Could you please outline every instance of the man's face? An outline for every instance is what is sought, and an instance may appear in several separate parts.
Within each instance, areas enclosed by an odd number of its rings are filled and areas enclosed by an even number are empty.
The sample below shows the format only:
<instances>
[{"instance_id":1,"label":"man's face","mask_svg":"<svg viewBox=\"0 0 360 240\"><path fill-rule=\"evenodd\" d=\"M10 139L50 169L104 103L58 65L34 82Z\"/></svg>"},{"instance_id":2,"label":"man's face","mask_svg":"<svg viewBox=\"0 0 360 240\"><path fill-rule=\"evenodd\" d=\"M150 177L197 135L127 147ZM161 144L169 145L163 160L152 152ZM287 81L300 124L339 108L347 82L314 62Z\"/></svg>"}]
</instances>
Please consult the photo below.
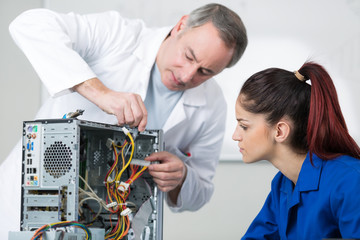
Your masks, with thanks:
<instances>
[{"instance_id":1,"label":"man's face","mask_svg":"<svg viewBox=\"0 0 360 240\"><path fill-rule=\"evenodd\" d=\"M170 36L163 42L159 50L156 61L161 75L162 82L169 90L176 91L181 91L198 86L208 79L221 72L227 65L230 61L233 53L233 48L228 48L220 37L216 28L210 22L195 28L185 29L186 16L184 16L174 28L171 32Z\"/></svg>"}]
</instances>

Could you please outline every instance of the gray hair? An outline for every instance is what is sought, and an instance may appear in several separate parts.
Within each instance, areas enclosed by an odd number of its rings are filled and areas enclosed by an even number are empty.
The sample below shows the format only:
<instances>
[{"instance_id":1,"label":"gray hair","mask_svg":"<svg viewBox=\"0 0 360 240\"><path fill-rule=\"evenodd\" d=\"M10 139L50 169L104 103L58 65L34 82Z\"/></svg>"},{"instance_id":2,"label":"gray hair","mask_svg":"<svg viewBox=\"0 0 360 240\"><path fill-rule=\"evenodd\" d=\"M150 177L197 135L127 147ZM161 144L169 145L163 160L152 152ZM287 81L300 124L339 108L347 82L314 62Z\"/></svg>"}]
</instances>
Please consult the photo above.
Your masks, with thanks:
<instances>
[{"instance_id":1,"label":"gray hair","mask_svg":"<svg viewBox=\"0 0 360 240\"><path fill-rule=\"evenodd\" d=\"M186 24L186 28L193 28L198 27L210 21L211 21L218 30L221 38L224 42L229 48L234 48L234 53L231 60L227 66L227 68L231 67L236 64L243 54L246 48L248 41L247 36L246 29L242 21L238 15L233 11L226 7L220 4L212 3L201 7L194 10L190 13Z\"/></svg>"}]
</instances>

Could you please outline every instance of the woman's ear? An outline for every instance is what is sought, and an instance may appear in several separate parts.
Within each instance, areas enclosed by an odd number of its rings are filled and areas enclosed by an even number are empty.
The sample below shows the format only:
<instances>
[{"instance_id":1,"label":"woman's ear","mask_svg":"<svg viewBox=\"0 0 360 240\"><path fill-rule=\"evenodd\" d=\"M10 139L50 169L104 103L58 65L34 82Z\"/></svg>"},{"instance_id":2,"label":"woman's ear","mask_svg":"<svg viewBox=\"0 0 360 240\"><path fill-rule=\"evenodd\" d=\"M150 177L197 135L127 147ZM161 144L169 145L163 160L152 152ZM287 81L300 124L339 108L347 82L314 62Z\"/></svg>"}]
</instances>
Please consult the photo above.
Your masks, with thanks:
<instances>
[{"instance_id":1,"label":"woman's ear","mask_svg":"<svg viewBox=\"0 0 360 240\"><path fill-rule=\"evenodd\" d=\"M285 142L290 134L291 129L289 123L286 121L281 121L276 124L275 135L275 141L281 143Z\"/></svg>"},{"instance_id":2,"label":"woman's ear","mask_svg":"<svg viewBox=\"0 0 360 240\"><path fill-rule=\"evenodd\" d=\"M189 15L185 15L181 17L181 18L171 31L171 35L175 35L177 34L186 27L188 16L189 18Z\"/></svg>"}]
</instances>

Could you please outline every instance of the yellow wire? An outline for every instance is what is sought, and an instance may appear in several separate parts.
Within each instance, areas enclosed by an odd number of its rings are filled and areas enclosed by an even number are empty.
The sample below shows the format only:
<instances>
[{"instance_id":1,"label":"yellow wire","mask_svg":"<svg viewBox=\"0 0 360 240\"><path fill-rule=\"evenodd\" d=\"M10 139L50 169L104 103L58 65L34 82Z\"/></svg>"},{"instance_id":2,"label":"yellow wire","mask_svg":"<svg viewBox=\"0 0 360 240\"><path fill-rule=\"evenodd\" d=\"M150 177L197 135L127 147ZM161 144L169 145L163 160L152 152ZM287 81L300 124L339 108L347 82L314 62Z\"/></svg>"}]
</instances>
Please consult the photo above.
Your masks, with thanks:
<instances>
[{"instance_id":1,"label":"yellow wire","mask_svg":"<svg viewBox=\"0 0 360 240\"><path fill-rule=\"evenodd\" d=\"M117 231L111 234L107 234L105 237L105 239L107 239L113 236L117 233Z\"/></svg>"},{"instance_id":2,"label":"yellow wire","mask_svg":"<svg viewBox=\"0 0 360 240\"><path fill-rule=\"evenodd\" d=\"M121 223L122 227L121 228L121 232L120 237L122 237L123 233L124 235L125 225L124 216L122 216L121 219Z\"/></svg>"},{"instance_id":3,"label":"yellow wire","mask_svg":"<svg viewBox=\"0 0 360 240\"><path fill-rule=\"evenodd\" d=\"M125 161L124 152L125 147L130 143L126 142L124 145L124 147L123 147L121 152L122 160L122 166L124 169L125 165Z\"/></svg>"},{"instance_id":4,"label":"yellow wire","mask_svg":"<svg viewBox=\"0 0 360 240\"><path fill-rule=\"evenodd\" d=\"M123 218L125 217L121 216L119 220L120 220L120 223L118 229L113 233L106 236L105 239L106 239L110 238L114 236L117 238L115 239L121 239L123 237L125 225L124 220ZM119 236L120 237L117 237L115 236ZM121 231L121 235L120 232L120 230ZM118 235L120 234L120 236Z\"/></svg>"},{"instance_id":5,"label":"yellow wire","mask_svg":"<svg viewBox=\"0 0 360 240\"><path fill-rule=\"evenodd\" d=\"M133 156L134 150L134 141L130 133L129 132L127 136L130 138L132 147L131 148L131 154L129 160L125 166L116 177L116 185L117 183L116 188L117 188L120 182L120 179L122 174L128 166L129 166ZM122 153L123 155L123 150Z\"/></svg>"},{"instance_id":6,"label":"yellow wire","mask_svg":"<svg viewBox=\"0 0 360 240\"><path fill-rule=\"evenodd\" d=\"M139 172L135 174L133 178L131 179L130 180L129 184L130 184L136 180L141 173L147 169L147 166L144 166Z\"/></svg>"},{"instance_id":7,"label":"yellow wire","mask_svg":"<svg viewBox=\"0 0 360 240\"><path fill-rule=\"evenodd\" d=\"M115 176L117 175L117 168L118 158L119 156L116 150L117 144L116 146L114 142L112 142L112 143L114 150L115 157L115 161L113 165L114 166L116 167L112 168L111 168L109 173L108 176L110 176L114 170L114 168L116 173ZM110 189L110 184L114 183L115 181L115 177L114 180L110 181L109 182L107 178L106 181L106 185L108 197L110 202L112 202L113 201L111 195L109 191Z\"/></svg>"}]
</instances>

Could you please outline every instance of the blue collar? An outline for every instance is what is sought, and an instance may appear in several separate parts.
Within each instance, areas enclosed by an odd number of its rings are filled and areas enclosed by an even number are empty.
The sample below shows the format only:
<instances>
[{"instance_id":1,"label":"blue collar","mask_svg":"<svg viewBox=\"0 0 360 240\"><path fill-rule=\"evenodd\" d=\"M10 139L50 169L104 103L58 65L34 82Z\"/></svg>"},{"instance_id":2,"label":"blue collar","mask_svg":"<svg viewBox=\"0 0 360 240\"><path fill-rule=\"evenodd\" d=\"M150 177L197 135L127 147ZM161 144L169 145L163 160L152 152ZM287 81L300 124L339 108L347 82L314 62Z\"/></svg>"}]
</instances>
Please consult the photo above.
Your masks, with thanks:
<instances>
[{"instance_id":1,"label":"blue collar","mask_svg":"<svg viewBox=\"0 0 360 240\"><path fill-rule=\"evenodd\" d=\"M283 183L281 186L280 191L281 191L288 195L288 200L287 204L289 208L299 203L300 199L300 192L309 191L315 191L319 189L320 178L323 165L323 160L318 157L314 154L312 155L313 164L311 164L310 159L310 155L308 153L304 162L301 169L298 179L297 184L293 190L293 185L292 181L285 177L284 176Z\"/></svg>"},{"instance_id":2,"label":"blue collar","mask_svg":"<svg viewBox=\"0 0 360 240\"><path fill-rule=\"evenodd\" d=\"M323 160L314 154L312 154L313 165L312 163L311 165L310 158L310 154L308 153L306 158L302 166L297 183L297 184L299 191L311 191L318 190L319 186L321 172L323 167Z\"/></svg>"}]
</instances>

